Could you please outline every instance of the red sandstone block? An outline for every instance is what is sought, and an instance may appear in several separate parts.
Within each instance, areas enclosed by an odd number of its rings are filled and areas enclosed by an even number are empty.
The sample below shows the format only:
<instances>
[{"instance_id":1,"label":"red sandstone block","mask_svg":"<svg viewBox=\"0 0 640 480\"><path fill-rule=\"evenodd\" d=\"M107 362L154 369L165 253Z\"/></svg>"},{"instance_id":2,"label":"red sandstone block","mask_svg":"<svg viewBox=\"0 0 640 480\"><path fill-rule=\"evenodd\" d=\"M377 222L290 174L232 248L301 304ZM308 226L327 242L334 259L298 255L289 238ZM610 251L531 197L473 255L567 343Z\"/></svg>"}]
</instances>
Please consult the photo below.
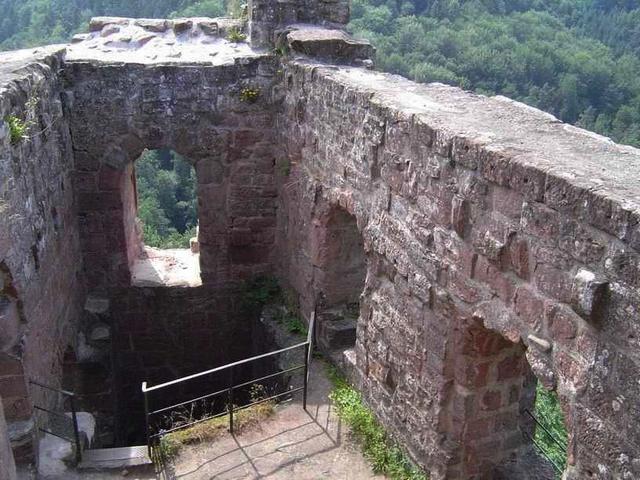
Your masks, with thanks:
<instances>
[{"instance_id":1,"label":"red sandstone block","mask_svg":"<svg viewBox=\"0 0 640 480\"><path fill-rule=\"evenodd\" d=\"M99 189L102 191L112 191L119 190L123 179L124 171L122 170L116 169L106 165L103 165L100 170L98 175L99 183Z\"/></svg>"},{"instance_id":2,"label":"red sandstone block","mask_svg":"<svg viewBox=\"0 0 640 480\"><path fill-rule=\"evenodd\" d=\"M0 377L0 394L3 398L6 397L26 397L28 394L24 376L20 375L12 376Z\"/></svg>"},{"instance_id":3,"label":"red sandstone block","mask_svg":"<svg viewBox=\"0 0 640 480\"><path fill-rule=\"evenodd\" d=\"M515 311L529 327L534 331L539 331L543 323L544 309L544 300L525 286L520 286L516 291L514 299L514 307Z\"/></svg>"},{"instance_id":4,"label":"red sandstone block","mask_svg":"<svg viewBox=\"0 0 640 480\"><path fill-rule=\"evenodd\" d=\"M570 303L572 299L572 290L573 278L567 271L561 270L552 265L540 263L536 265L533 277L534 282L540 291L561 302Z\"/></svg>"},{"instance_id":5,"label":"red sandstone block","mask_svg":"<svg viewBox=\"0 0 640 480\"><path fill-rule=\"evenodd\" d=\"M484 256L479 256L475 267L474 276L477 281L486 283L494 293L508 305L512 301L516 288L516 281L512 278L506 272L502 272L497 268Z\"/></svg>"},{"instance_id":6,"label":"red sandstone block","mask_svg":"<svg viewBox=\"0 0 640 480\"><path fill-rule=\"evenodd\" d=\"M497 390L491 390L486 392L485 392L482 398L482 409L488 411L492 411L497 410L502 407L502 395L501 391Z\"/></svg>"},{"instance_id":7,"label":"red sandstone block","mask_svg":"<svg viewBox=\"0 0 640 480\"><path fill-rule=\"evenodd\" d=\"M578 325L583 323L580 317L568 306L550 301L545 302L545 316L547 324L547 329L550 334L552 341L566 345L576 338Z\"/></svg>"},{"instance_id":8,"label":"red sandstone block","mask_svg":"<svg viewBox=\"0 0 640 480\"><path fill-rule=\"evenodd\" d=\"M515 378L521 375L523 371L523 359L522 355L517 355L517 354L508 357L501 361L497 366L497 380L501 381Z\"/></svg>"},{"instance_id":9,"label":"red sandstone block","mask_svg":"<svg viewBox=\"0 0 640 480\"><path fill-rule=\"evenodd\" d=\"M91 172L76 172L73 177L73 184L76 191L81 192L95 192L97 187L96 184L96 177L95 173Z\"/></svg>"},{"instance_id":10,"label":"red sandstone block","mask_svg":"<svg viewBox=\"0 0 640 480\"><path fill-rule=\"evenodd\" d=\"M558 237L560 229L560 215L556 212L541 204L533 202L523 204L521 224L524 231L534 236L552 241L555 243Z\"/></svg>"},{"instance_id":11,"label":"red sandstone block","mask_svg":"<svg viewBox=\"0 0 640 480\"><path fill-rule=\"evenodd\" d=\"M507 257L511 269L516 272L517 275L525 280L529 278L530 269L529 250L528 242L523 238L516 236L511 238L507 248Z\"/></svg>"},{"instance_id":12,"label":"red sandstone block","mask_svg":"<svg viewBox=\"0 0 640 480\"><path fill-rule=\"evenodd\" d=\"M491 191L492 201L492 209L497 212L507 217L516 220L520 220L522 213L522 209L524 198L521 194L510 189L494 185Z\"/></svg>"},{"instance_id":13,"label":"red sandstone block","mask_svg":"<svg viewBox=\"0 0 640 480\"><path fill-rule=\"evenodd\" d=\"M494 419L492 417L479 419L471 420L467 423L464 433L463 438L464 441L474 441L485 438L493 434Z\"/></svg>"}]
</instances>

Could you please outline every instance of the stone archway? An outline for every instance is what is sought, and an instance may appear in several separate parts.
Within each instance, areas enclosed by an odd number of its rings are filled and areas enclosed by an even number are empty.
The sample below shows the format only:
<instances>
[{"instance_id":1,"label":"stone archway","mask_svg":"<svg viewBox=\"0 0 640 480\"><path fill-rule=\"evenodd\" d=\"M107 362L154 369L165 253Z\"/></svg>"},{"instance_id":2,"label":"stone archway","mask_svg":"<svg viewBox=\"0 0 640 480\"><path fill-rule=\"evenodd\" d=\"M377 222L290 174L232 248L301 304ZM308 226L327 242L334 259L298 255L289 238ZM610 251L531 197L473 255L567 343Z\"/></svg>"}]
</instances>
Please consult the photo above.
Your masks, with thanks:
<instances>
[{"instance_id":1,"label":"stone archway","mask_svg":"<svg viewBox=\"0 0 640 480\"><path fill-rule=\"evenodd\" d=\"M360 311L360 298L364 290L367 271L367 263L362 236L358 228L356 218L345 209L339 206L331 206L326 213L321 216L315 232L317 236L314 255L314 290L317 296L318 330L319 340L323 348L329 352L346 350L355 346L357 324Z\"/></svg>"}]
</instances>

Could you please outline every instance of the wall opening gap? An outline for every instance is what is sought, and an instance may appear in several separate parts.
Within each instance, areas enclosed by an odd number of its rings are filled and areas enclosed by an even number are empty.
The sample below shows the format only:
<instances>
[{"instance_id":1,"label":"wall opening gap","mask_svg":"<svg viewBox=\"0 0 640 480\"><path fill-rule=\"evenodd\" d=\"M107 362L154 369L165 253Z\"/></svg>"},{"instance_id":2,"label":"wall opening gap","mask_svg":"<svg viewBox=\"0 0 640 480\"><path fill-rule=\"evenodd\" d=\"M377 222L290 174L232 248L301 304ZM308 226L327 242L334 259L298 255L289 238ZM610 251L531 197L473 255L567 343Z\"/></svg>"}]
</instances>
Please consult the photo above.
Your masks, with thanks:
<instances>
[{"instance_id":1,"label":"wall opening gap","mask_svg":"<svg viewBox=\"0 0 640 480\"><path fill-rule=\"evenodd\" d=\"M136 212L134 216L128 220L134 223L135 232L127 235L137 237L140 248L132 267L132 282L134 286L160 286L193 287L201 285L199 256L197 195L197 182L195 169L186 159L176 152L167 148L153 150L145 150L136 162L132 171L130 199L123 202L132 204L127 210ZM125 225L128 223L125 214Z\"/></svg>"},{"instance_id":2,"label":"wall opening gap","mask_svg":"<svg viewBox=\"0 0 640 480\"><path fill-rule=\"evenodd\" d=\"M345 210L334 206L329 213L323 234L323 242L319 252L319 265L317 273L319 297L318 317L319 340L323 348L332 356L337 355L340 364L343 356L349 356L356 342L357 324L360 312L360 298L364 289L367 269L366 258L362 237L358 229L356 218Z\"/></svg>"}]
</instances>

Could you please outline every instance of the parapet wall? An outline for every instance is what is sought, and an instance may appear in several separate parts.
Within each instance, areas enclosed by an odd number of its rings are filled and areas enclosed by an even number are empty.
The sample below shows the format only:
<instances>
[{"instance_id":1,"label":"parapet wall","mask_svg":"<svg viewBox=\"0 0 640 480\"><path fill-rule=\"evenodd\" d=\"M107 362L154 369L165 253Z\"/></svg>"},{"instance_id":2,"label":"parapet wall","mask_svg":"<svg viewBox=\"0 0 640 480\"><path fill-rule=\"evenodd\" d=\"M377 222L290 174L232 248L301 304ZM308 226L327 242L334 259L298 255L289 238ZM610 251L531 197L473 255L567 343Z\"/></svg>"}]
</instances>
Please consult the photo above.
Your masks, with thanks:
<instances>
[{"instance_id":1,"label":"parapet wall","mask_svg":"<svg viewBox=\"0 0 640 480\"><path fill-rule=\"evenodd\" d=\"M17 457L32 458L31 437L35 432L33 405L49 406L56 398L45 390L28 385L28 380L34 380L56 387L60 385L63 355L68 347L74 348L76 331L83 303L84 283L72 177L73 155L67 120L64 116L61 98L62 84L58 74L62 60L61 48L45 48L35 54L31 51L0 53L0 120L12 114L30 123L28 139L13 142L6 122L0 123L0 393Z\"/></svg>"},{"instance_id":2,"label":"parapet wall","mask_svg":"<svg viewBox=\"0 0 640 480\"><path fill-rule=\"evenodd\" d=\"M304 305L311 306L324 293L314 288L328 237L327 211L338 207L354 217L364 242L368 265L358 324L355 362L357 382L385 425L409 446L413 456L436 478L497 478L500 468L508 470L523 447L524 408L531 408L532 373L546 388L557 390L566 416L570 439L567 478L634 478L640 474L638 415L640 392L636 380L640 371L638 308L640 152L562 123L549 115L506 99L491 99L441 85L418 85L404 79L355 68L327 68L313 63L291 62L285 70L286 100L279 128L293 171L281 193L279 241L283 274L302 295Z\"/></svg>"}]
</instances>

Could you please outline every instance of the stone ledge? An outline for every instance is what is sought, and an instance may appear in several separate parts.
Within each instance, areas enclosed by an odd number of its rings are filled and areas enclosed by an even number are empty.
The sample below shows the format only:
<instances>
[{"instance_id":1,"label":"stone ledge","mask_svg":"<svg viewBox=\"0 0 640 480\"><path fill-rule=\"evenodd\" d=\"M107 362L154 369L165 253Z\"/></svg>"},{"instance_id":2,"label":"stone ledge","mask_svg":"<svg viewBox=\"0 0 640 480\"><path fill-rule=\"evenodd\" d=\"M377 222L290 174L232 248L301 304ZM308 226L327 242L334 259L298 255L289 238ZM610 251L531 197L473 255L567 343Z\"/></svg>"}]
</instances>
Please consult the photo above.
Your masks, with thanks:
<instances>
[{"instance_id":1,"label":"stone ledge","mask_svg":"<svg viewBox=\"0 0 640 480\"><path fill-rule=\"evenodd\" d=\"M355 39L343 30L324 28L312 25L292 25L286 29L286 44L292 52L335 63L369 65L373 65L372 59L375 53L374 47L367 41Z\"/></svg>"}]
</instances>

